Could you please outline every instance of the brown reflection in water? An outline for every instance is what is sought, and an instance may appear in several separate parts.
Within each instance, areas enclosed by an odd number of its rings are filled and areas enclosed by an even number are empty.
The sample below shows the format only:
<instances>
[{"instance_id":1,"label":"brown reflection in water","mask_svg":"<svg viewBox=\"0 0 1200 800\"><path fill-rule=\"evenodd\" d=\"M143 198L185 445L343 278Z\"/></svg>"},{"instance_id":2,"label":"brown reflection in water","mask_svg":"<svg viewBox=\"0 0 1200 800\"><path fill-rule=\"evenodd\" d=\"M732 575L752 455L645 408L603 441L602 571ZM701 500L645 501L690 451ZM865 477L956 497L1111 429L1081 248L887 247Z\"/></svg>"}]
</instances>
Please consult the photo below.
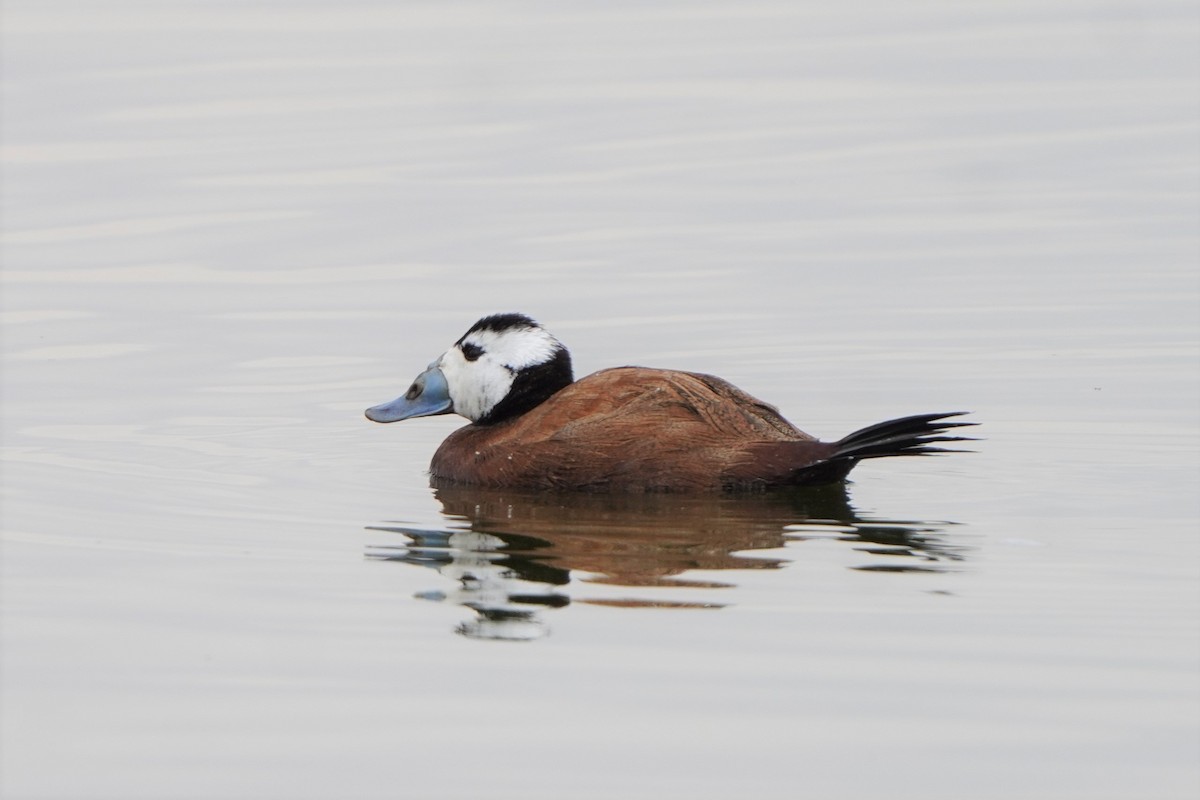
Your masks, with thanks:
<instances>
[{"instance_id":1,"label":"brown reflection in water","mask_svg":"<svg viewBox=\"0 0 1200 800\"><path fill-rule=\"evenodd\" d=\"M869 571L943 571L962 554L937 534L947 523L914 523L860 519L850 504L843 485L791 492L748 495L611 495L576 493L528 493L447 486L435 490L448 526L435 530L399 525L380 525L370 529L404 534L409 544L370 548L372 558L434 568L457 584L455 590L427 592L421 598L460 603L477 611L478 618L459 627L459 633L477 638L536 639L547 631L537 611L580 602L607 606L709 609L727 605L718 595L700 602L658 597L572 598L562 590L577 572L579 582L641 588L727 589L736 585L733 570L778 569L789 561L775 556L752 556L749 551L783 549L788 543L816 539L846 541L858 551L884 560L852 567ZM730 579L686 575L699 570L730 573Z\"/></svg>"}]
</instances>

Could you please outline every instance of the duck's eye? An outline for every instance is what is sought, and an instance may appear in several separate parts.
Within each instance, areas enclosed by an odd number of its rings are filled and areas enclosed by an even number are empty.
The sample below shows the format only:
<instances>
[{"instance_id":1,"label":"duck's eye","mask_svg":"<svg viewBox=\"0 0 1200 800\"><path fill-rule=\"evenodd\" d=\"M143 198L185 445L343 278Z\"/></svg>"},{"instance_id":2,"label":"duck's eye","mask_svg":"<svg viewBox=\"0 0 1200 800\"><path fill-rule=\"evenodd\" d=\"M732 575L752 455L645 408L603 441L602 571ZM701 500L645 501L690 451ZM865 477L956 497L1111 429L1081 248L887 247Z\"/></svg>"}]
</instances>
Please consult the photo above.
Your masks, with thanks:
<instances>
[{"instance_id":1,"label":"duck's eye","mask_svg":"<svg viewBox=\"0 0 1200 800\"><path fill-rule=\"evenodd\" d=\"M470 362L476 361L484 352L483 348L478 345L471 343L462 343L461 349L466 360Z\"/></svg>"}]
</instances>

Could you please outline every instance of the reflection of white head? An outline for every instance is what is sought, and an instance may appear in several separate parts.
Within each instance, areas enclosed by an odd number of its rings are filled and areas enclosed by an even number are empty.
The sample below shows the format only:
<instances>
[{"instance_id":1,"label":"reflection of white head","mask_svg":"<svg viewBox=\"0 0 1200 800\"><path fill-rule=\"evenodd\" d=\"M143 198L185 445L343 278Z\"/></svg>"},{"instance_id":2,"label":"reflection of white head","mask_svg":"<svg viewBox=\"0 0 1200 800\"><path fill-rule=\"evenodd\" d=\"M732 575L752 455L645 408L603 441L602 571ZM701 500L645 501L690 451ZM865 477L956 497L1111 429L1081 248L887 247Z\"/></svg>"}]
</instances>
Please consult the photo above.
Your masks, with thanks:
<instances>
[{"instance_id":1,"label":"reflection of white head","mask_svg":"<svg viewBox=\"0 0 1200 800\"><path fill-rule=\"evenodd\" d=\"M455 412L475 422L492 422L521 413L536 405L573 380L569 355L561 343L529 317L518 314L500 314L482 318L451 348L442 355L436 365L444 374Z\"/></svg>"}]
</instances>

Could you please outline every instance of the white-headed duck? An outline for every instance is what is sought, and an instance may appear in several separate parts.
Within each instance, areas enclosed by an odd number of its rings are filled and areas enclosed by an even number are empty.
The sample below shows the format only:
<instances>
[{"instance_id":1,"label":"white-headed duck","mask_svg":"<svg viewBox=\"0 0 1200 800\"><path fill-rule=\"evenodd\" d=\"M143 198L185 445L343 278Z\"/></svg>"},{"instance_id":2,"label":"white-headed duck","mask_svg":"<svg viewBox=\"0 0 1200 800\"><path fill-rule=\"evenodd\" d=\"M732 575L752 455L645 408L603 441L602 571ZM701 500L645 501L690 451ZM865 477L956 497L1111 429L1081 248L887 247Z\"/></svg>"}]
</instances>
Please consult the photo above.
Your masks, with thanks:
<instances>
[{"instance_id":1,"label":"white-headed duck","mask_svg":"<svg viewBox=\"0 0 1200 800\"><path fill-rule=\"evenodd\" d=\"M974 423L943 421L966 412L917 415L871 425L832 443L821 442L791 425L771 406L717 377L696 373L638 367L607 368L575 382L569 352L555 337L526 315L509 313L483 317L417 378L403 396L365 411L370 420L387 423L415 417L457 413L473 422L452 432L433 455L430 472L434 484L476 485L500 488L611 491L721 491L817 485L839 482L861 459L950 452L933 444L964 439L945 432Z\"/></svg>"}]
</instances>

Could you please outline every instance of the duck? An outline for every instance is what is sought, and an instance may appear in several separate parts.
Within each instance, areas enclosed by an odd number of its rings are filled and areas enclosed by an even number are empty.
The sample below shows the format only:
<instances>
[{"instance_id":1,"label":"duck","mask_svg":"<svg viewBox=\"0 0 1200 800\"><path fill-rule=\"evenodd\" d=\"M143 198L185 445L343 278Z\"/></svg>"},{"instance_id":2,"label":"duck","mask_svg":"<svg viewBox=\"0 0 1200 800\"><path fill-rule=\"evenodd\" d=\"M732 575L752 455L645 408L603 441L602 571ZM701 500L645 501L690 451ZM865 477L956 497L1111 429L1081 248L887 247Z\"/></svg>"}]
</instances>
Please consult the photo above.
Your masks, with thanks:
<instances>
[{"instance_id":1,"label":"duck","mask_svg":"<svg viewBox=\"0 0 1200 800\"><path fill-rule=\"evenodd\" d=\"M495 489L612 492L733 492L819 486L842 482L861 460L898 456L921 456L961 451L937 446L944 442L970 440L954 430L976 424L955 419L969 412L945 412L908 416L871 425L832 442L823 442L788 423L778 410L715 375L636 366L608 367L576 381L568 348L531 317L522 313L497 313L479 319L454 344L419 374L401 397L366 409L366 418L377 423L456 413L471 422L451 432L433 454L428 475L433 486L475 486Z\"/></svg>"}]
</instances>

